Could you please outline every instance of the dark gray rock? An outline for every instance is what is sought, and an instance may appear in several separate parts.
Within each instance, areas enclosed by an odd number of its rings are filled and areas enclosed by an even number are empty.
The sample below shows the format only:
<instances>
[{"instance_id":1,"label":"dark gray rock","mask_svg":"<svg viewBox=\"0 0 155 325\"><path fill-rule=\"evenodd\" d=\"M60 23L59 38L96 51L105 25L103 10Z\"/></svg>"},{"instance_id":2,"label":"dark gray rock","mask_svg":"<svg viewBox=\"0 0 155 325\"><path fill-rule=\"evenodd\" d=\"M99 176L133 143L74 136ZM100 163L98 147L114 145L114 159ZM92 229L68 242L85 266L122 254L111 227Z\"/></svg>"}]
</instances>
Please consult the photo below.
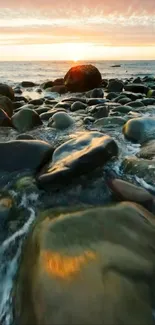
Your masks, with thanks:
<instances>
[{"instance_id":1,"label":"dark gray rock","mask_svg":"<svg viewBox=\"0 0 155 325\"><path fill-rule=\"evenodd\" d=\"M19 135L16 137L16 140L35 140L35 139L32 135L24 133Z\"/></svg>"},{"instance_id":2,"label":"dark gray rock","mask_svg":"<svg viewBox=\"0 0 155 325\"><path fill-rule=\"evenodd\" d=\"M142 103L144 102L138 101L131 101L133 102L128 102L127 106L129 106L133 108L143 108L146 106Z\"/></svg>"},{"instance_id":3,"label":"dark gray rock","mask_svg":"<svg viewBox=\"0 0 155 325\"><path fill-rule=\"evenodd\" d=\"M96 119L102 118L103 117L107 117L109 113L109 110L107 106L105 105L95 105L89 108L89 114L90 114Z\"/></svg>"},{"instance_id":4,"label":"dark gray rock","mask_svg":"<svg viewBox=\"0 0 155 325\"><path fill-rule=\"evenodd\" d=\"M148 90L149 90L149 86L148 88L147 86L143 84L138 84L130 83L124 86L124 87L126 91L137 93L147 94Z\"/></svg>"},{"instance_id":5,"label":"dark gray rock","mask_svg":"<svg viewBox=\"0 0 155 325\"><path fill-rule=\"evenodd\" d=\"M14 109L12 101L7 97L5 96L0 96L0 108L4 110L2 111L5 111L8 116L11 117L13 114L13 107Z\"/></svg>"},{"instance_id":6,"label":"dark gray rock","mask_svg":"<svg viewBox=\"0 0 155 325\"><path fill-rule=\"evenodd\" d=\"M91 98L103 98L104 96L104 92L102 88L96 88L92 90L91 90L86 93L86 97Z\"/></svg>"},{"instance_id":7,"label":"dark gray rock","mask_svg":"<svg viewBox=\"0 0 155 325\"><path fill-rule=\"evenodd\" d=\"M15 128L20 132L24 132L32 129L38 126L42 125L42 122L39 116L35 110L31 109L29 109L25 108L16 113L12 116L12 123Z\"/></svg>"},{"instance_id":8,"label":"dark gray rock","mask_svg":"<svg viewBox=\"0 0 155 325\"><path fill-rule=\"evenodd\" d=\"M113 157L117 156L118 152L118 148L116 142L109 136L104 136L99 132L87 132L79 137L69 141L65 143L56 149L53 155L52 161L42 172L38 177L38 184L42 187L47 188L45 187L59 185L63 183L67 183L71 182L73 177L78 177L78 176L91 171L96 168L103 165Z\"/></svg>"},{"instance_id":9,"label":"dark gray rock","mask_svg":"<svg viewBox=\"0 0 155 325\"><path fill-rule=\"evenodd\" d=\"M0 107L0 127L12 127L11 119L9 117L6 112L4 112Z\"/></svg>"},{"instance_id":10,"label":"dark gray rock","mask_svg":"<svg viewBox=\"0 0 155 325\"><path fill-rule=\"evenodd\" d=\"M107 90L109 92L122 92L122 91L124 87L124 85L122 81L118 80L112 80L111 82L110 80Z\"/></svg>"},{"instance_id":11,"label":"dark gray rock","mask_svg":"<svg viewBox=\"0 0 155 325\"><path fill-rule=\"evenodd\" d=\"M37 85L33 82L29 81L22 81L21 84L22 87L26 88L30 88L35 86Z\"/></svg>"},{"instance_id":12,"label":"dark gray rock","mask_svg":"<svg viewBox=\"0 0 155 325\"><path fill-rule=\"evenodd\" d=\"M66 112L67 114L67 111L66 110L62 108L63 109L59 108L58 109L56 108L52 108L52 109L47 111L47 112L40 114L40 116L41 120L46 121L47 121L55 114L59 112Z\"/></svg>"},{"instance_id":13,"label":"dark gray rock","mask_svg":"<svg viewBox=\"0 0 155 325\"><path fill-rule=\"evenodd\" d=\"M71 106L70 110L74 112L75 111L80 110L84 110L87 106L87 105L79 101L75 101L77 102L74 102Z\"/></svg>"}]
</instances>

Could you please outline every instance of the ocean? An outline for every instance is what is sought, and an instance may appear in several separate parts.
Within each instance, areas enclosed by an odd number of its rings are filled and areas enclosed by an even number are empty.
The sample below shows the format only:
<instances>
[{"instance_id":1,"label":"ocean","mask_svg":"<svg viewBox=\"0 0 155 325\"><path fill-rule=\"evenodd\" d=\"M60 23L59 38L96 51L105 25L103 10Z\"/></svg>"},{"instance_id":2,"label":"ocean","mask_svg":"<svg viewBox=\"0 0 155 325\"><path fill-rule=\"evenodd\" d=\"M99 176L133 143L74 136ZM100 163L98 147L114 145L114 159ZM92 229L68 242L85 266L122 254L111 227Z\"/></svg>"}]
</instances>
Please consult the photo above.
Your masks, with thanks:
<instances>
[{"instance_id":1,"label":"ocean","mask_svg":"<svg viewBox=\"0 0 155 325\"><path fill-rule=\"evenodd\" d=\"M155 60L151 61L79 61L75 62L71 61L56 61L20 62L0 62L0 82L12 84L27 80L35 82L39 84L45 80L52 80L57 78L62 77L66 74L70 67L80 64L93 64L98 68L101 73L103 78L121 78L123 79L132 77L150 75L150 76L155 75ZM112 67L115 65L120 65L120 67Z\"/></svg>"}]
</instances>

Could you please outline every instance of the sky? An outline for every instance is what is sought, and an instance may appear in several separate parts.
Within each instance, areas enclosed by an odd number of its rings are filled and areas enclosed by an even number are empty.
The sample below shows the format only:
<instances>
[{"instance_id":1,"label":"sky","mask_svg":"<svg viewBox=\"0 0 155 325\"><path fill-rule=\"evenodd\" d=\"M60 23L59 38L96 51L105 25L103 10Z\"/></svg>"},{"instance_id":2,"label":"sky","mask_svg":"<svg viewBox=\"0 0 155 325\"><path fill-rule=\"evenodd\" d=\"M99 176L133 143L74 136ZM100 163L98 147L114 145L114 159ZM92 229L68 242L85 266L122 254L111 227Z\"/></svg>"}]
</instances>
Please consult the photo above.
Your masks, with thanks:
<instances>
[{"instance_id":1,"label":"sky","mask_svg":"<svg viewBox=\"0 0 155 325\"><path fill-rule=\"evenodd\" d=\"M0 2L0 61L27 60L98 60L147 59L155 59L155 0L52 0L5 0Z\"/></svg>"}]
</instances>

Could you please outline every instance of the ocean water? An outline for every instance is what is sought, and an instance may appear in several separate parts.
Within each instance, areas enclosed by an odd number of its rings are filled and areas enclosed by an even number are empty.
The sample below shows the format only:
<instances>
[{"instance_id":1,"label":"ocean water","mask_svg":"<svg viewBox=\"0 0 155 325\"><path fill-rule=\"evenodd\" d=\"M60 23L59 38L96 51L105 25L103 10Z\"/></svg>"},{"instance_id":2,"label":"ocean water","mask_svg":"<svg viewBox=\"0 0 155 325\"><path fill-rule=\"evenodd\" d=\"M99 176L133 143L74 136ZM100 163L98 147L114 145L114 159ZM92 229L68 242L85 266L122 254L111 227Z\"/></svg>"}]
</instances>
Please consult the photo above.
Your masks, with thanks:
<instances>
[{"instance_id":1,"label":"ocean water","mask_svg":"<svg viewBox=\"0 0 155 325\"><path fill-rule=\"evenodd\" d=\"M70 61L56 61L20 62L0 62L0 82L7 82L11 84L17 83L25 80L29 80L38 83L40 83L48 79L52 80L57 78L62 77L66 74L70 67L79 64L83 64L87 63L90 64L94 64L98 68L101 73L103 78L113 78L117 77L123 79L132 77L150 75L150 76L155 75L155 60L153 61L80 61L76 62ZM122 65L119 67L111 67L114 65Z\"/></svg>"}]
</instances>

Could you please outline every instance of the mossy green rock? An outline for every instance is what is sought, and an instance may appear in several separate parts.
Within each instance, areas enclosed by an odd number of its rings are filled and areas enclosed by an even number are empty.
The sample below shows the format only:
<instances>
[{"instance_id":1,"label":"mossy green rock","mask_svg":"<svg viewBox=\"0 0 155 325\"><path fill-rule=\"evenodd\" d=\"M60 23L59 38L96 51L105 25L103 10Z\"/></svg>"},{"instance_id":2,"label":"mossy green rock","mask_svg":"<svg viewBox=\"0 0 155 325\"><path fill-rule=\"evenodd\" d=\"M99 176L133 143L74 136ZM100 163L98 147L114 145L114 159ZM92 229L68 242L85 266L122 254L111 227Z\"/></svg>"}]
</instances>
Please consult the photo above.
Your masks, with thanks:
<instances>
[{"instance_id":1,"label":"mossy green rock","mask_svg":"<svg viewBox=\"0 0 155 325\"><path fill-rule=\"evenodd\" d=\"M109 324L118 325L122 324L129 325L154 325L152 311L154 304L154 280L155 254L154 250L155 242L155 223L154 216L142 207L131 203L123 203L114 206L101 208L65 210L61 209L55 211L49 210L44 212L43 216L39 218L33 226L24 245L13 296L14 317L17 324L26 325L68 324L97 325Z\"/></svg>"},{"instance_id":2,"label":"mossy green rock","mask_svg":"<svg viewBox=\"0 0 155 325\"><path fill-rule=\"evenodd\" d=\"M31 109L24 108L26 109L22 109L13 115L12 119L12 123L15 128L20 132L25 132L41 125L42 125L42 122L39 116L35 110Z\"/></svg>"}]
</instances>

